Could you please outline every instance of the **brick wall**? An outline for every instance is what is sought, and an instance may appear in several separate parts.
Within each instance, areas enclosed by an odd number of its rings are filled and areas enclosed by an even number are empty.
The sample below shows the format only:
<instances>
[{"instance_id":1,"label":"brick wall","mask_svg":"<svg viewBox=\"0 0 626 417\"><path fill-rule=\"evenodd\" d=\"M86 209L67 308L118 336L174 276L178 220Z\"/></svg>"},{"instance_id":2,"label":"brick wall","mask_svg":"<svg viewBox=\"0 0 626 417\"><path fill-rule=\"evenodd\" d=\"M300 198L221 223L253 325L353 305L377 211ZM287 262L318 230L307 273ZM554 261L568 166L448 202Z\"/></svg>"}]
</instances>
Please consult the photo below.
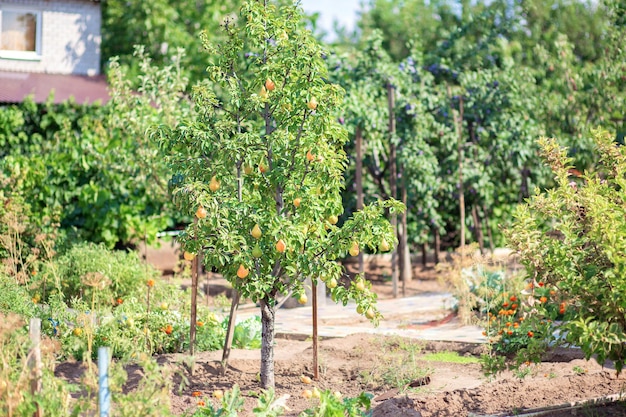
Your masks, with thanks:
<instances>
[{"instance_id":1,"label":"brick wall","mask_svg":"<svg viewBox=\"0 0 626 417\"><path fill-rule=\"evenodd\" d=\"M100 2L84 0L1 0L0 5L0 11L5 8L18 7L23 10L41 11L41 53L39 59L21 59L4 57L0 50L0 71L35 72L39 73L95 75L99 73L100 63L101 21Z\"/></svg>"}]
</instances>

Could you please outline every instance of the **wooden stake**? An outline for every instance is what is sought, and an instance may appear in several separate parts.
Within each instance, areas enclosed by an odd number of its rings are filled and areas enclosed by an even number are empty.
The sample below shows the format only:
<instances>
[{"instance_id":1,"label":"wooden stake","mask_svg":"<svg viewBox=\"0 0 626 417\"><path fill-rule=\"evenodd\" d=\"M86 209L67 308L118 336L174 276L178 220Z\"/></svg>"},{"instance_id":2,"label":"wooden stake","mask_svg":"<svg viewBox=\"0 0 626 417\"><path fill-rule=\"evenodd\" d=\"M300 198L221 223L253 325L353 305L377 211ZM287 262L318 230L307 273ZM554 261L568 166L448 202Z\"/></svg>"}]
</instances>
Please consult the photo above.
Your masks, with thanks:
<instances>
[{"instance_id":1,"label":"wooden stake","mask_svg":"<svg viewBox=\"0 0 626 417\"><path fill-rule=\"evenodd\" d=\"M29 357L29 367L31 371L31 383L30 387L32 395L40 392L42 388L42 369L40 344L41 338L41 319L37 318L30 318L29 333L32 346ZM35 417L42 417L44 412L38 403L37 408L33 415Z\"/></svg>"},{"instance_id":2,"label":"wooden stake","mask_svg":"<svg viewBox=\"0 0 626 417\"><path fill-rule=\"evenodd\" d=\"M239 302L239 294L237 290L233 289L234 292L230 311L229 320L227 328L223 352L222 361L222 375L225 375L227 369L229 357L232 345L234 330L235 325L236 321L237 310Z\"/></svg>"},{"instance_id":3,"label":"wooden stake","mask_svg":"<svg viewBox=\"0 0 626 417\"><path fill-rule=\"evenodd\" d=\"M194 355L195 342L196 336L197 306L198 275L198 256L195 256L192 262L192 274L191 297L190 332L190 355ZM197 227L198 221L197 216L194 220L195 225L196 235L195 239L197 239ZM190 372L193 376L193 367Z\"/></svg>"},{"instance_id":4,"label":"wooden stake","mask_svg":"<svg viewBox=\"0 0 626 417\"><path fill-rule=\"evenodd\" d=\"M462 259L465 254L465 207L464 190L463 175L464 153L463 133L462 129L464 113L463 103L463 99L461 96L459 102L459 109L458 113L451 104L453 119L458 137L457 143L458 163L458 167L459 171L458 176L460 215L460 248ZM451 90L448 84L447 89L449 99L451 100Z\"/></svg>"},{"instance_id":5,"label":"wooden stake","mask_svg":"<svg viewBox=\"0 0 626 417\"><path fill-rule=\"evenodd\" d=\"M318 351L318 312L317 291L317 287L316 283L312 281L312 311L313 333L313 358L314 380L319 380L319 374Z\"/></svg>"},{"instance_id":6,"label":"wooden stake","mask_svg":"<svg viewBox=\"0 0 626 417\"><path fill-rule=\"evenodd\" d=\"M362 132L361 128L357 126L355 134L356 161L355 174L356 192L357 196L356 207L357 210L362 210L364 205L363 187L362 180L363 161ZM359 251L358 259L359 273L364 273L364 259L363 252Z\"/></svg>"},{"instance_id":7,"label":"wooden stake","mask_svg":"<svg viewBox=\"0 0 626 417\"><path fill-rule=\"evenodd\" d=\"M236 323L236 318L238 306L240 299L239 293L233 285L233 299L232 299L230 312L228 325L226 333L222 359L222 375L225 375L228 366L228 362L233 340L234 330ZM238 194L238 199L241 204L242 201L242 197L243 179L241 173L241 165L243 161L240 161L237 166ZM267 103L266 105L266 111L267 109Z\"/></svg>"},{"instance_id":8,"label":"wooden stake","mask_svg":"<svg viewBox=\"0 0 626 417\"><path fill-rule=\"evenodd\" d=\"M390 144L390 153L389 157L390 169L390 197L395 199L397 196L397 182L396 147L394 143L394 138L396 129L394 108L395 104L394 89L390 82L387 84L388 96L388 128ZM397 246L393 249L391 256L392 282L393 287L392 291L394 299L398 297L398 251ZM392 212L390 221L394 234L397 239L397 230L398 228L397 215Z\"/></svg>"}]
</instances>

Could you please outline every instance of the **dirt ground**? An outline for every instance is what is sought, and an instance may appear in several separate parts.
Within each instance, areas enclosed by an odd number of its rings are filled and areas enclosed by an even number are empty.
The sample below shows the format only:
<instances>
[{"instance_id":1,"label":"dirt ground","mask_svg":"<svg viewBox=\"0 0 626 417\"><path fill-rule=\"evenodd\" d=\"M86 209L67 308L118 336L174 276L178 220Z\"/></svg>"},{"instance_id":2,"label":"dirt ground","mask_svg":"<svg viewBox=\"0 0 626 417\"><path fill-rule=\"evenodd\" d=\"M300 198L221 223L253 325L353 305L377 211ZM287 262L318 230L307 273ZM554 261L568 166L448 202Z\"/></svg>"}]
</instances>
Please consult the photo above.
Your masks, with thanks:
<instances>
[{"instance_id":1,"label":"dirt ground","mask_svg":"<svg viewBox=\"0 0 626 417\"><path fill-rule=\"evenodd\" d=\"M485 348L481 345L441 342L429 342L405 339L400 336L387 336L358 334L343 338L328 338L320 341L319 359L320 369L319 380L306 384L301 381L302 376L313 377L312 341L277 339L275 351L276 396L288 395L286 416L298 416L302 411L315 405L316 400L303 398L303 391L315 387L339 392L344 396L354 397L364 391L373 395L372 409L374 417L415 416L446 416L453 417L499 415L513 415L523 410L557 405L622 393L625 389L626 377L618 377L610 366L601 366L593 360L585 362L579 350L561 350L548 357L541 364L528 367L527 374L522 380L509 372L490 380L484 376L478 363L456 363L449 360L440 361L426 360L428 354L435 352L457 352L461 358L478 358ZM233 349L226 374L221 376L221 351L200 353L196 356L193 374L183 365L184 355L161 355L157 361L178 371L173 382L175 388L171 394L171 410L178 415L192 412L201 399L217 404L217 400L211 398L214 390L227 390L238 384L245 399L245 407L240 416L251 416L257 400L252 394L259 391L260 352L256 350L241 350ZM444 291L431 263L426 269L420 265L414 267L414 280L404 285L404 296L410 296L425 292ZM367 276L381 300L393 297L388 270L385 266L369 265ZM560 414L555 411L544 415L561 417L593 415L626 416L621 407L612 407L604 414L594 409L593 414L585 414L585 408L578 410L578 414ZM396 381L401 377L427 384L413 388L407 388ZM178 389L181 379L184 374L190 383L181 390ZM221 286L213 285L211 297ZM354 273L354 266L349 266L348 271ZM402 284L398 289L402 296Z\"/></svg>"},{"instance_id":2,"label":"dirt ground","mask_svg":"<svg viewBox=\"0 0 626 417\"><path fill-rule=\"evenodd\" d=\"M287 416L297 416L304 410L315 405L315 400L304 399L302 392L313 387L341 392L345 396L356 396L364 391L373 394L373 415L380 417L405 416L447 416L454 417L491 415L501 413L514 414L522 410L557 405L596 398L624 392L626 378L615 373L610 367L603 367L593 360L585 361L578 350L560 350L540 364L528 367L527 374L522 380L509 372L490 380L484 376L478 363L464 364L421 360L426 354L436 352L456 352L462 357L479 357L485 346L445 342L427 342L405 339L398 336L383 336L358 334L344 338L331 338L320 341L320 379L309 385L301 382L301 375L313 377L313 362L311 341L278 339L275 349L276 389L278 396L289 395ZM221 352L208 352L197 355L193 376L187 373L190 383L182 392L173 392L171 398L173 411L181 414L194 408L198 400L192 393L199 392L210 398L214 390L227 390L237 383L245 397L245 411L239 415L252 416L251 410L256 404L256 398L250 393L259 391L258 375L260 364L260 351L233 350L226 375L221 375ZM425 268L420 265L414 267L414 279L403 287L399 285L398 291L406 296L446 290L437 279L433 264ZM393 297L388 267L372 264L367 267L367 276L381 300ZM431 379L427 385L416 388L396 387L389 375L412 375L418 379L426 375ZM160 359L174 366L179 360L175 354ZM611 408L606 415L619 415L620 408ZM555 411L546 415L565 417L573 414L559 414ZM354 274L356 266L350 265L347 270ZM594 410L594 416L602 415Z\"/></svg>"},{"instance_id":3,"label":"dirt ground","mask_svg":"<svg viewBox=\"0 0 626 417\"><path fill-rule=\"evenodd\" d=\"M484 377L478 363L460 364L419 359L432 352L458 352L462 357L469 356L477 357L482 351L483 346L455 343L411 341L398 337L358 334L343 338L328 339L320 341L320 379L309 385L300 381L301 375L312 377L312 342L279 339L275 348L276 390L278 395L290 395L286 405L292 410L285 415L294 416L315 404L315 400L307 400L302 395L303 391L314 387L339 391L345 396L356 396L363 391L373 394L374 416L417 416L418 410L423 417L436 416L464 417L471 414L488 415L504 412L514 413L524 409L551 406L624 392L626 379L615 375L612 369L602 367L594 361L585 361L577 350L562 350L539 365L529 367L529 375L522 380L507 372L491 381ZM198 399L191 395L195 390L210 397L214 390L224 390L238 384L243 394L258 391L259 351L233 350L226 376L221 376L221 352L208 352L197 355L193 376L186 374L191 384L181 392L171 393L172 410L179 414L194 408ZM418 388L396 390L381 375L388 373L401 374L408 371L420 371L415 375L428 375L431 383ZM244 416L252 416L251 410L256 404L256 398L246 394ZM178 360L176 355L160 358L175 367ZM410 356L410 352L416 352L415 361L398 358Z\"/></svg>"}]
</instances>

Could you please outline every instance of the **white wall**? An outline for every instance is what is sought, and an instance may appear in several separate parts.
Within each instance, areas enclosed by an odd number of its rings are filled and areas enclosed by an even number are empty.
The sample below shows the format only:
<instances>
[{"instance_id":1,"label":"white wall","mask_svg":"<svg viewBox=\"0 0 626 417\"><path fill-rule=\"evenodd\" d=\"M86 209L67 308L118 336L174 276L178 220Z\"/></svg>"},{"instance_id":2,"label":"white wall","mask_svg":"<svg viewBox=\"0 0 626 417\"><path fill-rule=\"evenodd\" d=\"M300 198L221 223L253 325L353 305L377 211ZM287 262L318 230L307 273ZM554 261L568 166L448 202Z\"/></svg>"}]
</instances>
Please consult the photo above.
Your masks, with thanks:
<instances>
[{"instance_id":1,"label":"white wall","mask_svg":"<svg viewBox=\"0 0 626 417\"><path fill-rule=\"evenodd\" d=\"M3 57L0 50L0 71L34 72L39 73L95 75L99 73L100 63L101 19L100 2L86 0L1 0L0 9L16 7L41 11L42 22L41 29L41 54L39 59L27 60Z\"/></svg>"}]
</instances>

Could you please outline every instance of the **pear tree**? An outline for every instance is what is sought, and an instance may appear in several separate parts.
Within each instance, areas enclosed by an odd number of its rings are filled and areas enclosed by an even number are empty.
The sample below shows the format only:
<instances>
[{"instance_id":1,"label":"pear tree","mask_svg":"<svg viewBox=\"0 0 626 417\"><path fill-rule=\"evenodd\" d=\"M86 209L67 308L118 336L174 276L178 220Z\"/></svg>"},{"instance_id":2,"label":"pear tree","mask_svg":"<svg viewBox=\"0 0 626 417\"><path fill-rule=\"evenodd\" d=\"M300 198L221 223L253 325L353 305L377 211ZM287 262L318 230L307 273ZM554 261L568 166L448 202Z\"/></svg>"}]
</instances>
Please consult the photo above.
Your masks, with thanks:
<instances>
[{"instance_id":1,"label":"pear tree","mask_svg":"<svg viewBox=\"0 0 626 417\"><path fill-rule=\"evenodd\" d=\"M218 45L205 44L209 57L206 79L193 88L192 95L196 108L195 117L182 121L175 128L163 127L155 131L174 174L170 182L173 198L183 212L197 218L179 238L186 252L202 254L206 266L220 272L242 296L259 304L262 318L261 385L266 389L274 386L274 329L277 300L290 292L302 302L305 278L325 282L332 299L345 305L351 300L355 301L357 311L375 323L381 318L370 283L361 276L349 279L338 260L367 249L372 252L388 252L396 242L394 232L385 217L385 212L402 212L405 206L394 200L378 200L344 219L341 195L347 160L343 147L347 140L347 132L337 119L344 93L340 87L328 81L323 49L303 23L303 13L298 5L278 5L267 0L251 0L244 4L237 18L226 20L222 26L228 40Z\"/></svg>"}]
</instances>

